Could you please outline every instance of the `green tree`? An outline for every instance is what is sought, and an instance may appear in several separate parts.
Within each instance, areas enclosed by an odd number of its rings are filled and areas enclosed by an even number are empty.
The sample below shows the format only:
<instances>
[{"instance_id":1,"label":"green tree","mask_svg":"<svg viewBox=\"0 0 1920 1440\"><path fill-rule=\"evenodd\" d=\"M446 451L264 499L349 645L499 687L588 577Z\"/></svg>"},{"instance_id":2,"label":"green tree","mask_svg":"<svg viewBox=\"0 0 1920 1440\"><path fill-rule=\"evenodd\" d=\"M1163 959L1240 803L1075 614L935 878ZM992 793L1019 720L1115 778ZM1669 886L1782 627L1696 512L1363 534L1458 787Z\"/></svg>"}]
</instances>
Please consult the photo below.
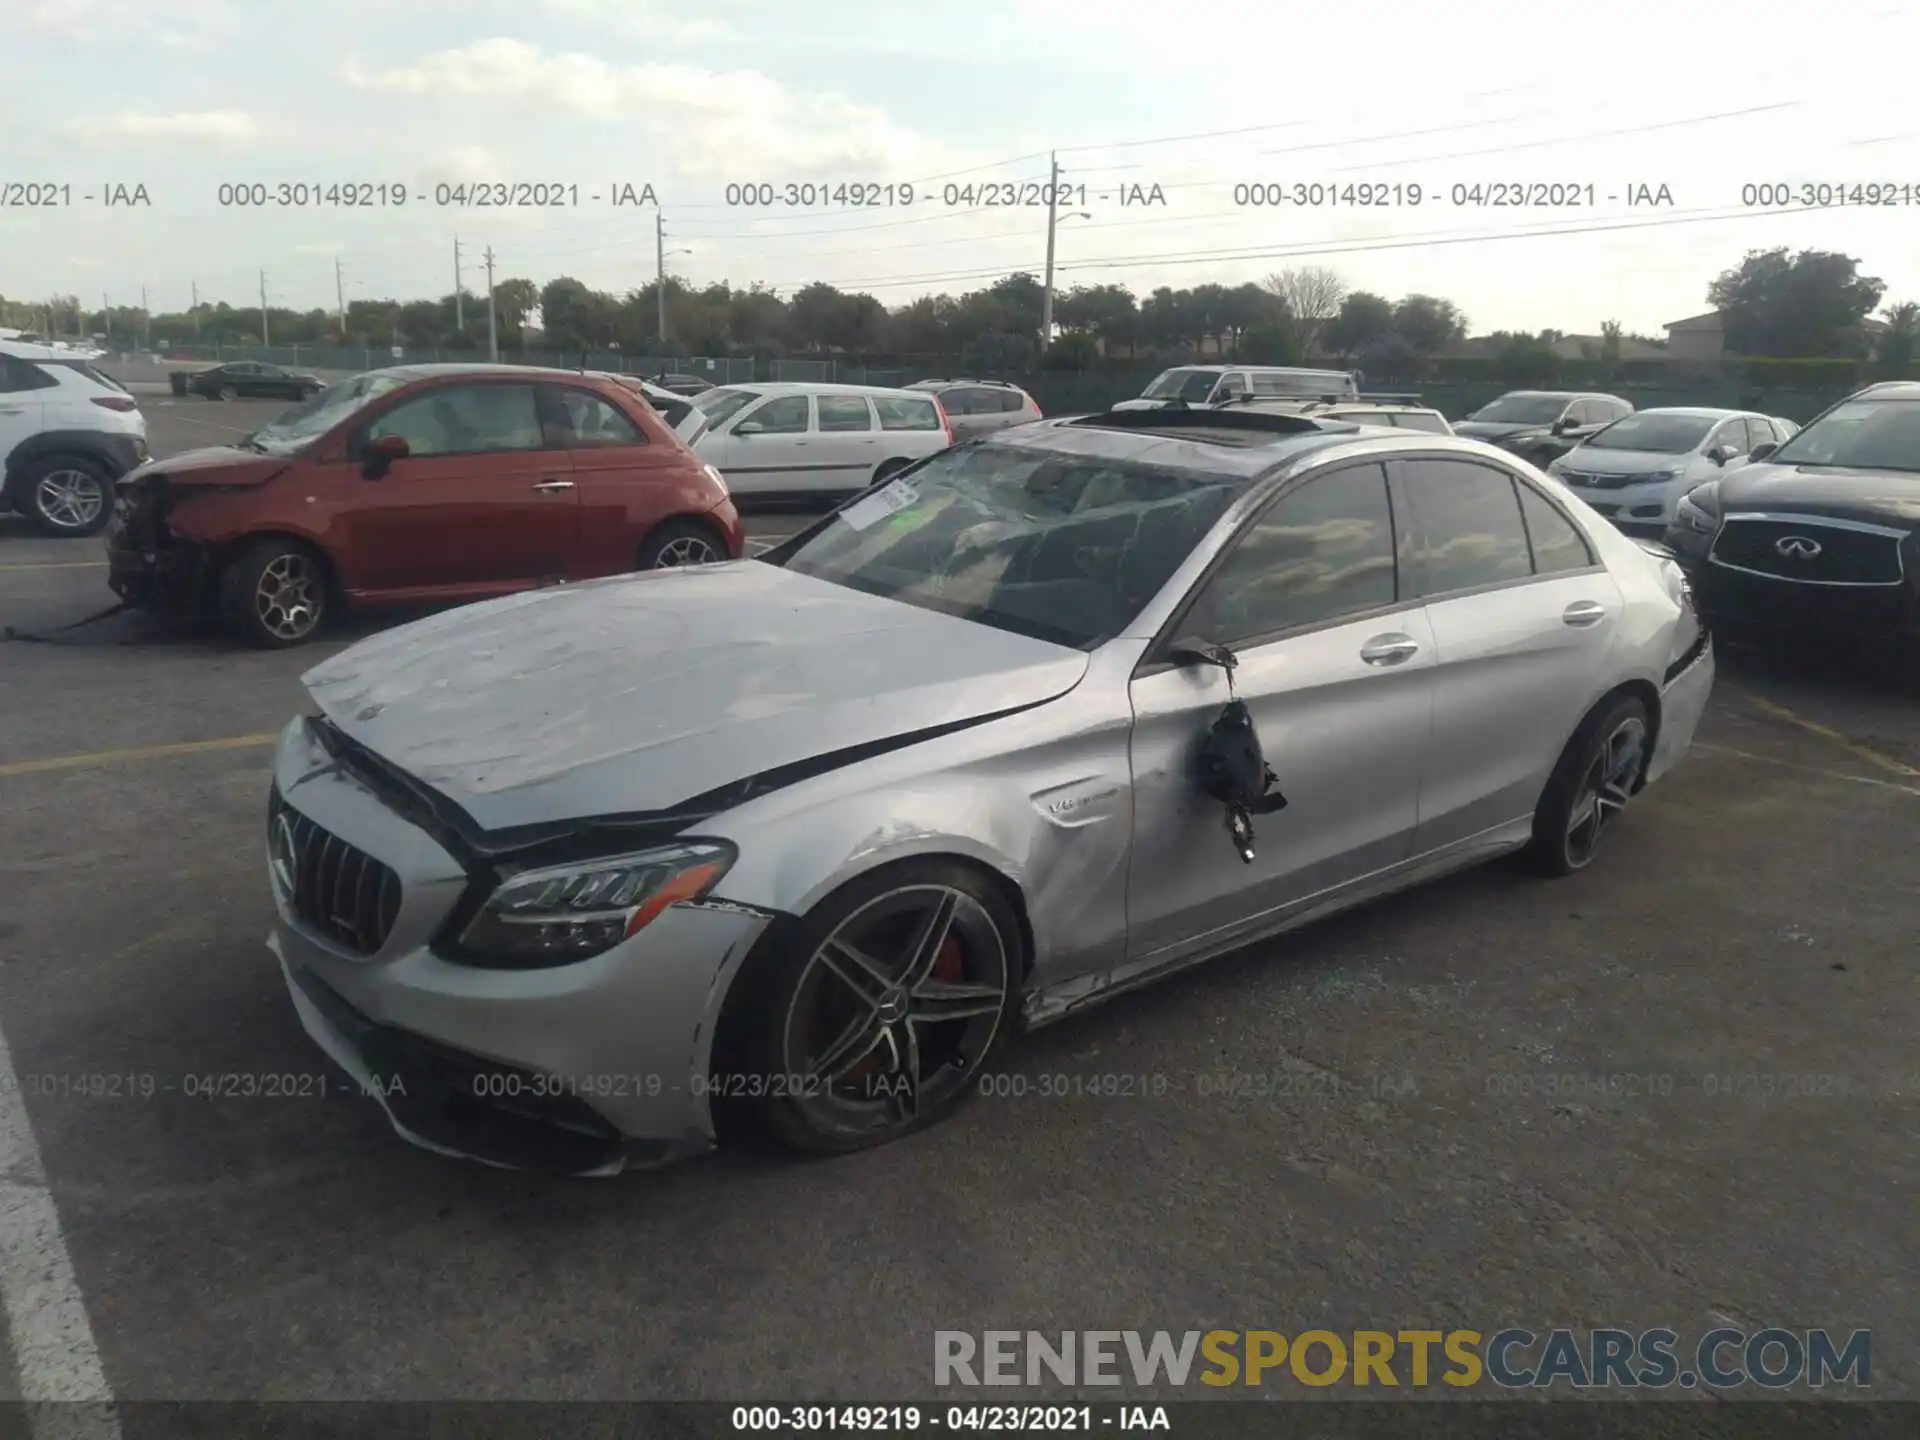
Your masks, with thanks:
<instances>
[{"instance_id":1,"label":"green tree","mask_svg":"<svg viewBox=\"0 0 1920 1440\"><path fill-rule=\"evenodd\" d=\"M1875 360L1892 375L1903 377L1913 364L1920 337L1920 303L1906 302L1883 310L1881 318L1886 322L1886 328L1878 337Z\"/></svg>"},{"instance_id":2,"label":"green tree","mask_svg":"<svg viewBox=\"0 0 1920 1440\"><path fill-rule=\"evenodd\" d=\"M1393 331L1408 343L1416 355L1429 356L1438 354L1465 336L1467 328L1466 318L1453 302L1437 297L1415 294L1402 298L1393 309Z\"/></svg>"},{"instance_id":3,"label":"green tree","mask_svg":"<svg viewBox=\"0 0 1920 1440\"><path fill-rule=\"evenodd\" d=\"M1859 274L1859 260L1836 252L1805 250L1793 255L1783 247L1748 253L1739 265L1724 272L1709 286L1708 300L1721 315L1727 349L1738 355L1806 358L1835 357L1858 351L1862 338L1860 322L1872 313L1886 291L1884 281Z\"/></svg>"},{"instance_id":4,"label":"green tree","mask_svg":"<svg viewBox=\"0 0 1920 1440\"><path fill-rule=\"evenodd\" d=\"M1357 357L1394 331L1394 307L1392 302L1380 295L1364 291L1355 291L1344 297L1336 314L1327 324L1320 338L1323 349L1330 355L1344 359Z\"/></svg>"}]
</instances>

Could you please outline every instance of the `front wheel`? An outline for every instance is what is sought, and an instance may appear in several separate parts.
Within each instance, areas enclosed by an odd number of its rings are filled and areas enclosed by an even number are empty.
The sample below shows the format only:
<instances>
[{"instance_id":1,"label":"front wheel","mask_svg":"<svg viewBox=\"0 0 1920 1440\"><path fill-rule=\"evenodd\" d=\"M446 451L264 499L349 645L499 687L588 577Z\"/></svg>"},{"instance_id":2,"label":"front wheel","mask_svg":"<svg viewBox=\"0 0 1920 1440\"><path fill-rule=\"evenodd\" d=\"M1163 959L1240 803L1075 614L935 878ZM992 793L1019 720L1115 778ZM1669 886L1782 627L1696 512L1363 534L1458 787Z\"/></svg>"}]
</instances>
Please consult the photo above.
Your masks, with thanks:
<instances>
[{"instance_id":1,"label":"front wheel","mask_svg":"<svg viewBox=\"0 0 1920 1440\"><path fill-rule=\"evenodd\" d=\"M247 547L223 569L220 581L221 609L228 623L239 636L260 649L283 649L306 642L320 629L330 610L330 589L323 564L313 551L293 540L263 539Z\"/></svg>"},{"instance_id":2,"label":"front wheel","mask_svg":"<svg viewBox=\"0 0 1920 1440\"><path fill-rule=\"evenodd\" d=\"M883 462L877 467L871 482L871 488L880 488L908 466L909 460L894 458Z\"/></svg>"},{"instance_id":3,"label":"front wheel","mask_svg":"<svg viewBox=\"0 0 1920 1440\"><path fill-rule=\"evenodd\" d=\"M110 475L98 461L83 455L54 455L29 463L20 475L14 492L16 505L38 532L57 539L96 535L108 525L112 512Z\"/></svg>"},{"instance_id":4,"label":"front wheel","mask_svg":"<svg viewBox=\"0 0 1920 1440\"><path fill-rule=\"evenodd\" d=\"M740 977L752 1001L744 1052L750 1067L723 1082L748 1101L770 1136L787 1150L816 1155L845 1154L891 1142L944 1119L981 1085L988 1063L1013 1027L1023 955L1018 916L990 879L964 863L927 858L891 866L854 880L816 907Z\"/></svg>"},{"instance_id":5,"label":"front wheel","mask_svg":"<svg viewBox=\"0 0 1920 1440\"><path fill-rule=\"evenodd\" d=\"M1537 807L1527 859L1537 871L1551 877L1570 875L1590 865L1637 789L1650 758L1651 720L1646 703L1629 695L1619 695L1590 715L1566 746Z\"/></svg>"},{"instance_id":6,"label":"front wheel","mask_svg":"<svg viewBox=\"0 0 1920 1440\"><path fill-rule=\"evenodd\" d=\"M219 388L218 397L222 402L232 402L239 398L237 389L230 385L224 385Z\"/></svg>"},{"instance_id":7,"label":"front wheel","mask_svg":"<svg viewBox=\"0 0 1920 1440\"><path fill-rule=\"evenodd\" d=\"M717 563L729 558L726 543L717 530L706 522L689 519L677 519L658 526L643 542L636 560L636 569L677 568L693 565Z\"/></svg>"}]
</instances>

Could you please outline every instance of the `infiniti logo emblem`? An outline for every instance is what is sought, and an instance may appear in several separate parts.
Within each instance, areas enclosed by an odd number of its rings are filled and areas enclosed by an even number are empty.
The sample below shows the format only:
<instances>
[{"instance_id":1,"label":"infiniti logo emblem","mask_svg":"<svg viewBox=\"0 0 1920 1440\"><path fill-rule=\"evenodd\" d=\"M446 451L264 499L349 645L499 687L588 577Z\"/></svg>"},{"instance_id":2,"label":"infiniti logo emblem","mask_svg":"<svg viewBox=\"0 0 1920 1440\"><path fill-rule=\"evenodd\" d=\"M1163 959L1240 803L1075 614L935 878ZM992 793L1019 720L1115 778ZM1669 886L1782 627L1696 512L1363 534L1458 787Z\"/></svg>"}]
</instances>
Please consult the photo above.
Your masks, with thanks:
<instances>
[{"instance_id":1,"label":"infiniti logo emblem","mask_svg":"<svg viewBox=\"0 0 1920 1440\"><path fill-rule=\"evenodd\" d=\"M1775 546L1776 552L1784 557L1800 559L1811 559L1818 556L1822 549L1821 545L1813 539L1796 535L1784 537L1777 541Z\"/></svg>"},{"instance_id":2,"label":"infiniti logo emblem","mask_svg":"<svg viewBox=\"0 0 1920 1440\"><path fill-rule=\"evenodd\" d=\"M282 898L291 902L296 894L298 859L294 824L291 812L283 810L275 819L271 830L269 852L270 867L275 886Z\"/></svg>"}]
</instances>

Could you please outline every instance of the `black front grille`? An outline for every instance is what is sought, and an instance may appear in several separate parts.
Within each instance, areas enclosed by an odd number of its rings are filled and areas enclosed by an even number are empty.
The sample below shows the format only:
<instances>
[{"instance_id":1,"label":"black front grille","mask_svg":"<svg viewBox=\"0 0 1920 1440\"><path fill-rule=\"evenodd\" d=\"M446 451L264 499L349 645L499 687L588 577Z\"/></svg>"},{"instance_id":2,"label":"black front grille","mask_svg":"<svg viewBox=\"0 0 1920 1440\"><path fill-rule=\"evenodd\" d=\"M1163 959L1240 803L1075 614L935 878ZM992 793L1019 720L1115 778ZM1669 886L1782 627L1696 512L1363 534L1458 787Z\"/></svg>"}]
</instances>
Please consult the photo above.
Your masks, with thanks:
<instances>
[{"instance_id":1,"label":"black front grille","mask_svg":"<svg viewBox=\"0 0 1920 1440\"><path fill-rule=\"evenodd\" d=\"M398 875L388 866L336 836L276 797L269 814L269 860L291 908L304 924L334 942L365 956L376 954L388 938L401 906L402 889Z\"/></svg>"},{"instance_id":2,"label":"black front grille","mask_svg":"<svg viewBox=\"0 0 1920 1440\"><path fill-rule=\"evenodd\" d=\"M1650 477L1643 475L1627 475L1570 470L1564 470L1561 475L1564 482L1576 488L1587 489L1618 490L1632 484L1647 481Z\"/></svg>"},{"instance_id":3,"label":"black front grille","mask_svg":"<svg viewBox=\"0 0 1920 1440\"><path fill-rule=\"evenodd\" d=\"M1837 526L1814 519L1732 517L1726 521L1711 551L1711 558L1719 564L1785 580L1816 584L1895 585L1903 579L1899 537Z\"/></svg>"}]
</instances>

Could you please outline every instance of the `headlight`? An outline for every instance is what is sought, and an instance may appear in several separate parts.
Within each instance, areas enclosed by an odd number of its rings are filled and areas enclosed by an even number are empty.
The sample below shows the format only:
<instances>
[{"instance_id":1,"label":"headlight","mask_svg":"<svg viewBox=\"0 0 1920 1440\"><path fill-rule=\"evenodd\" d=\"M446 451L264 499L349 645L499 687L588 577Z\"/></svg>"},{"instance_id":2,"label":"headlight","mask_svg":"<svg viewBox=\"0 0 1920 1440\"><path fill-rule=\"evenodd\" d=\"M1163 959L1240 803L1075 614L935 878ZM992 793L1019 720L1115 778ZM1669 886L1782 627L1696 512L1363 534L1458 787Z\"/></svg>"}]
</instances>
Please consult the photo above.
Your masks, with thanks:
<instances>
[{"instance_id":1,"label":"headlight","mask_svg":"<svg viewBox=\"0 0 1920 1440\"><path fill-rule=\"evenodd\" d=\"M1708 536L1716 534L1719 527L1718 508L1714 485L1707 485L1696 488L1680 499L1675 510L1675 523L1686 529Z\"/></svg>"},{"instance_id":2,"label":"headlight","mask_svg":"<svg viewBox=\"0 0 1920 1440\"><path fill-rule=\"evenodd\" d=\"M474 959L508 965L547 966L574 962L604 952L638 932L672 904L702 897L727 871L737 854L730 845L702 840L638 853L519 872L503 879L459 937L460 951Z\"/></svg>"},{"instance_id":3,"label":"headlight","mask_svg":"<svg viewBox=\"0 0 1920 1440\"><path fill-rule=\"evenodd\" d=\"M1644 478L1647 483L1669 483L1681 478L1685 472L1679 469L1668 469L1650 473Z\"/></svg>"}]
</instances>

